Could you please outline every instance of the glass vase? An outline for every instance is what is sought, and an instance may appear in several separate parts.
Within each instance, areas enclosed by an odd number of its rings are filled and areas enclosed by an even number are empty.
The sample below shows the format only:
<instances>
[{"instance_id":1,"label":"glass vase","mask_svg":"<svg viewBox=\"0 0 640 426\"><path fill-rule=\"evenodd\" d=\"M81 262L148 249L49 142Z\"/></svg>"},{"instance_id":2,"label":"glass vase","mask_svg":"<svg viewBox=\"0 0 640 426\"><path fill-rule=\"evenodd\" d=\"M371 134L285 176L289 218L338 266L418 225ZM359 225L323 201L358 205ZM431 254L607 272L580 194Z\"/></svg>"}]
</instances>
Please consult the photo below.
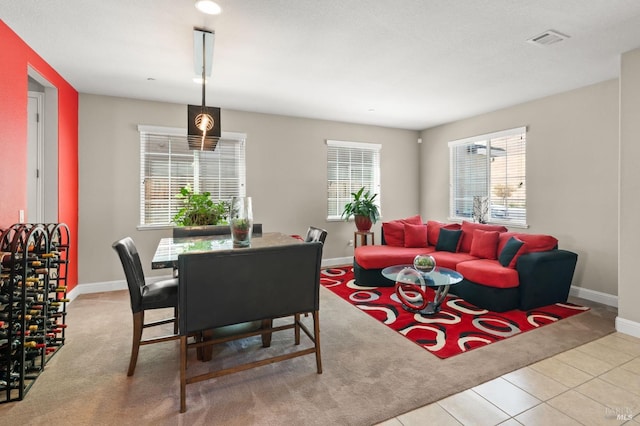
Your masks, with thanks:
<instances>
[{"instance_id":1,"label":"glass vase","mask_svg":"<svg viewBox=\"0 0 640 426\"><path fill-rule=\"evenodd\" d=\"M233 197L230 209L229 220L233 244L233 247L249 247L251 243L252 231L253 226L252 203L251 197Z\"/></svg>"}]
</instances>

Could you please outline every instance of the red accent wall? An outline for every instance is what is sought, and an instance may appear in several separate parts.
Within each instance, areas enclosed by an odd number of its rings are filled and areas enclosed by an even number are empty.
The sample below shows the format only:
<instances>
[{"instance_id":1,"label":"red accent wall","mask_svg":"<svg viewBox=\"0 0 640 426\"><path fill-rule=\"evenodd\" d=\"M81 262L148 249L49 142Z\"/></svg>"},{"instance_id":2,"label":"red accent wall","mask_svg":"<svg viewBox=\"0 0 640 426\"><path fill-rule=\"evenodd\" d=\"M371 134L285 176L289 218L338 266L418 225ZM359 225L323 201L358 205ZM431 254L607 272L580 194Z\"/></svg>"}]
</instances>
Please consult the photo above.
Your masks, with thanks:
<instances>
[{"instance_id":1,"label":"red accent wall","mask_svg":"<svg viewBox=\"0 0 640 426\"><path fill-rule=\"evenodd\" d=\"M59 158L58 179L59 190L58 199L58 220L67 224L71 232L71 249L69 254L68 285L70 290L77 285L78 177L78 92L67 82L0 19L0 228L4 228L19 221L19 211L27 209L26 188L27 111L28 71L29 65L58 89L58 154Z\"/></svg>"}]
</instances>

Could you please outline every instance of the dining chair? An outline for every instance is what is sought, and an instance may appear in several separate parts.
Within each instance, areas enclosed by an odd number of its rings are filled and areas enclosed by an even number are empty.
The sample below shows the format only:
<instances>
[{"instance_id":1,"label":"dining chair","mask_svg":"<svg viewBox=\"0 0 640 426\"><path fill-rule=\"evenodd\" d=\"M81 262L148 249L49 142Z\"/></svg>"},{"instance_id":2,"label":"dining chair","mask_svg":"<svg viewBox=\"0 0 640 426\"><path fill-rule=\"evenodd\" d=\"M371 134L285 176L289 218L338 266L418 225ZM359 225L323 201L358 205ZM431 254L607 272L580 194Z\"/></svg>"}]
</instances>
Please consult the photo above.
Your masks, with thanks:
<instances>
[{"instance_id":1,"label":"dining chair","mask_svg":"<svg viewBox=\"0 0 640 426\"><path fill-rule=\"evenodd\" d=\"M180 412L186 411L186 385L304 355L315 354L317 374L322 373L319 326L319 295L322 246L321 242L297 243L279 246L208 252L182 253L178 258L180 271L179 302L181 343L180 348ZM271 357L259 355L257 360L187 377L187 350L252 336L262 336L262 346L268 348L271 344L271 333L300 327L313 344L302 348L277 348ZM249 321L262 321L262 328L251 332L187 344L187 335ZM302 312L312 312L313 330L298 320L291 321L286 319ZM285 345L287 339L278 339L278 345ZM281 319L275 327L272 321L277 318ZM299 336L294 342L295 347L300 344Z\"/></svg>"},{"instance_id":2,"label":"dining chair","mask_svg":"<svg viewBox=\"0 0 640 426\"><path fill-rule=\"evenodd\" d=\"M171 340L179 339L178 330L178 278L146 283L143 270L137 249L133 241L129 236L115 242L112 246L118 254L122 264L129 290L131 307L133 315L133 334L131 355L127 375L132 376L135 370L140 346L150 344L164 342ZM143 329L169 323L174 323L174 334L142 340ZM144 321L145 310L158 309L163 308L175 308L173 317L146 323Z\"/></svg>"},{"instance_id":3,"label":"dining chair","mask_svg":"<svg viewBox=\"0 0 640 426\"><path fill-rule=\"evenodd\" d=\"M328 232L326 230L312 226L310 226L307 231L304 241L307 242L321 241L324 245Z\"/></svg>"},{"instance_id":4,"label":"dining chair","mask_svg":"<svg viewBox=\"0 0 640 426\"><path fill-rule=\"evenodd\" d=\"M313 242L318 241L324 243L328 234L326 230L312 226L310 226L307 231L306 235L303 242ZM299 336L299 331L300 330L296 329L296 335ZM308 317L309 313L305 313L305 317ZM299 313L297 318L299 321Z\"/></svg>"}]
</instances>

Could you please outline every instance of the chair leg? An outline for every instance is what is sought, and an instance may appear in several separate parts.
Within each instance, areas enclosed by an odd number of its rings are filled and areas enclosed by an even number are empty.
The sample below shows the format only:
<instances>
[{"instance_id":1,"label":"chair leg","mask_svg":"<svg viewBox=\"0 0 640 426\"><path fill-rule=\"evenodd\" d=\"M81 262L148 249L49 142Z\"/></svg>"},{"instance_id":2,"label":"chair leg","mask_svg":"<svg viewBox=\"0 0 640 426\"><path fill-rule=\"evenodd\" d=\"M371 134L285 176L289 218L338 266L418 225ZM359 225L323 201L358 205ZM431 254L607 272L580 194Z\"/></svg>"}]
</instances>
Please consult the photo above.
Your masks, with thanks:
<instances>
[{"instance_id":1,"label":"chair leg","mask_svg":"<svg viewBox=\"0 0 640 426\"><path fill-rule=\"evenodd\" d=\"M295 328L294 326L295 340L295 345L299 345L300 343L300 318L301 318L300 314L295 314L294 316Z\"/></svg>"},{"instance_id":2,"label":"chair leg","mask_svg":"<svg viewBox=\"0 0 640 426\"><path fill-rule=\"evenodd\" d=\"M261 334L262 342L263 347L269 347L271 343L272 337L272 333L270 330L269 332L265 332ZM272 328L273 324L273 319L266 319L262 320L261 328L264 329L268 329Z\"/></svg>"},{"instance_id":3,"label":"chair leg","mask_svg":"<svg viewBox=\"0 0 640 426\"><path fill-rule=\"evenodd\" d=\"M180 339L180 412L183 413L186 411L186 376L187 354L187 336L181 336Z\"/></svg>"},{"instance_id":4,"label":"chair leg","mask_svg":"<svg viewBox=\"0 0 640 426\"><path fill-rule=\"evenodd\" d=\"M319 317L319 311L313 311L314 331L315 349L317 368L317 373L322 374L321 352L320 351L320 340Z\"/></svg>"},{"instance_id":5,"label":"chair leg","mask_svg":"<svg viewBox=\"0 0 640 426\"><path fill-rule=\"evenodd\" d=\"M178 334L178 310L177 305L174 309L174 334Z\"/></svg>"},{"instance_id":6,"label":"chair leg","mask_svg":"<svg viewBox=\"0 0 640 426\"><path fill-rule=\"evenodd\" d=\"M133 314L133 329L132 348L131 353L130 362L127 374L128 376L132 376L134 373L137 361L139 351L140 343L142 336L144 320L144 310Z\"/></svg>"}]
</instances>

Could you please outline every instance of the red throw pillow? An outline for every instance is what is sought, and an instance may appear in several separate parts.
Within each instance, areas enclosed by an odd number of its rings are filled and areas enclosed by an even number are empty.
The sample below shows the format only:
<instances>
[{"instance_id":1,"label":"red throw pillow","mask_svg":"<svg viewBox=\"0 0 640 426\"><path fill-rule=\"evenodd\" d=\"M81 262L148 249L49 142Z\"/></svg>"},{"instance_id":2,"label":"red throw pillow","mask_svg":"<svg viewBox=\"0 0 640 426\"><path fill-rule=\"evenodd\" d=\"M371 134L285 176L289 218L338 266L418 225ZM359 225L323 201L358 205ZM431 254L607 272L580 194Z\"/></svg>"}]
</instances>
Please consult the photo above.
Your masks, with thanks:
<instances>
[{"instance_id":1,"label":"red throw pillow","mask_svg":"<svg viewBox=\"0 0 640 426\"><path fill-rule=\"evenodd\" d=\"M420 215L416 215L407 218L401 219L399 221L406 224L422 225L423 223Z\"/></svg>"},{"instance_id":2,"label":"red throw pillow","mask_svg":"<svg viewBox=\"0 0 640 426\"><path fill-rule=\"evenodd\" d=\"M405 237L404 232L404 224L409 224L422 225L422 220L419 214L411 217L387 222L383 222L383 231L385 243L390 246L395 246L404 247L404 241Z\"/></svg>"},{"instance_id":3,"label":"red throw pillow","mask_svg":"<svg viewBox=\"0 0 640 426\"><path fill-rule=\"evenodd\" d=\"M418 225L408 223L404 223L404 247L419 248L427 247L427 225L422 224Z\"/></svg>"},{"instance_id":4,"label":"red throw pillow","mask_svg":"<svg viewBox=\"0 0 640 426\"><path fill-rule=\"evenodd\" d=\"M477 229L473 233L473 237L470 250L470 255L481 258L494 260L497 259L497 250L500 232L496 231L485 231Z\"/></svg>"},{"instance_id":5,"label":"red throw pillow","mask_svg":"<svg viewBox=\"0 0 640 426\"><path fill-rule=\"evenodd\" d=\"M428 221L427 224L428 244L431 246L436 246L439 237L440 229L443 228L452 230L456 230L460 229L460 224L454 223L444 223L436 221Z\"/></svg>"},{"instance_id":6,"label":"red throw pillow","mask_svg":"<svg viewBox=\"0 0 640 426\"><path fill-rule=\"evenodd\" d=\"M465 221L463 221L461 226L462 232L460 247L460 252L470 253L472 243L474 236L474 231L478 229L484 231L488 231L507 232L507 228L501 225L493 225L476 223Z\"/></svg>"},{"instance_id":7,"label":"red throw pillow","mask_svg":"<svg viewBox=\"0 0 640 426\"><path fill-rule=\"evenodd\" d=\"M400 247L404 247L404 223L397 221L392 221L388 222L383 222L382 227L383 230L385 243L390 246Z\"/></svg>"}]
</instances>

